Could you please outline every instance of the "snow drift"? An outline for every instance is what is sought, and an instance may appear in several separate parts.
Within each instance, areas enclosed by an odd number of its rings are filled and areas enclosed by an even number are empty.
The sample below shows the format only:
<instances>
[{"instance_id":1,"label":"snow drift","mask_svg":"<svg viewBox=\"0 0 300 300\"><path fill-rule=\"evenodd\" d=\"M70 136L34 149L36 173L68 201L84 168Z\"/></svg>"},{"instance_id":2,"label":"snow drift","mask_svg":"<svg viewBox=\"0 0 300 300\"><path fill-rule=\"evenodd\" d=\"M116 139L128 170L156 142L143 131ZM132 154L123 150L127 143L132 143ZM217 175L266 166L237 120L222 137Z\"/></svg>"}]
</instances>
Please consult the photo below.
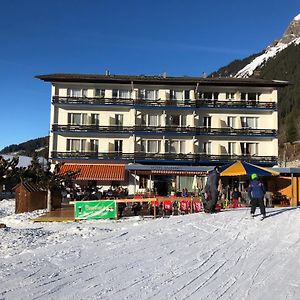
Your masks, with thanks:
<instances>
[{"instance_id":1,"label":"snow drift","mask_svg":"<svg viewBox=\"0 0 300 300\"><path fill-rule=\"evenodd\" d=\"M0 221L9 227L0 230L0 299L273 299L296 299L300 293L300 241L299 236L300 212L298 208L267 209L269 217L263 221L249 219L249 209L228 210L212 215L202 213L157 219L144 219L137 217L115 221L106 220L86 221L75 223L33 223L28 219L42 213L42 211L27 214L13 215L14 200L2 200L0 204Z\"/></svg>"}]
</instances>

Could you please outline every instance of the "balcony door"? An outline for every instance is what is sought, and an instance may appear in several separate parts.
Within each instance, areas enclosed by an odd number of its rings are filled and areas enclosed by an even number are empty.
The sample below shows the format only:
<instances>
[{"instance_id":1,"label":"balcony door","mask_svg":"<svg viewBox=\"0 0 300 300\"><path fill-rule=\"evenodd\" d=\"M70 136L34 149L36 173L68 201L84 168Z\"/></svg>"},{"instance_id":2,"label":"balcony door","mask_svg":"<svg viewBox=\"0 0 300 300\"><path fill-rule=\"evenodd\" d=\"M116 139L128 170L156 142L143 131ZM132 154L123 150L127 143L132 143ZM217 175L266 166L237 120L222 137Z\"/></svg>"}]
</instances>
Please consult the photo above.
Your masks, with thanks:
<instances>
[{"instance_id":1,"label":"balcony door","mask_svg":"<svg viewBox=\"0 0 300 300\"><path fill-rule=\"evenodd\" d=\"M114 151L117 153L122 153L123 151L123 140L115 140L114 143Z\"/></svg>"},{"instance_id":2,"label":"balcony door","mask_svg":"<svg viewBox=\"0 0 300 300\"><path fill-rule=\"evenodd\" d=\"M118 127L122 127L123 125L123 115L121 114L115 114L115 125Z\"/></svg>"},{"instance_id":3,"label":"balcony door","mask_svg":"<svg viewBox=\"0 0 300 300\"><path fill-rule=\"evenodd\" d=\"M87 114L85 113L68 113L68 124L71 125L83 125L87 124Z\"/></svg>"},{"instance_id":4,"label":"balcony door","mask_svg":"<svg viewBox=\"0 0 300 300\"><path fill-rule=\"evenodd\" d=\"M207 128L211 128L211 117L209 116L205 116L203 119L203 127Z\"/></svg>"},{"instance_id":5,"label":"balcony door","mask_svg":"<svg viewBox=\"0 0 300 300\"><path fill-rule=\"evenodd\" d=\"M249 156L258 155L258 143L240 143L241 150L241 154L244 156Z\"/></svg>"},{"instance_id":6,"label":"balcony door","mask_svg":"<svg viewBox=\"0 0 300 300\"><path fill-rule=\"evenodd\" d=\"M259 118L255 117L241 117L241 122L242 128L246 128L257 129L257 122L258 124L257 119Z\"/></svg>"},{"instance_id":7,"label":"balcony door","mask_svg":"<svg viewBox=\"0 0 300 300\"><path fill-rule=\"evenodd\" d=\"M85 152L86 150L86 139L67 139L67 145L66 149L67 151L76 152Z\"/></svg>"}]
</instances>

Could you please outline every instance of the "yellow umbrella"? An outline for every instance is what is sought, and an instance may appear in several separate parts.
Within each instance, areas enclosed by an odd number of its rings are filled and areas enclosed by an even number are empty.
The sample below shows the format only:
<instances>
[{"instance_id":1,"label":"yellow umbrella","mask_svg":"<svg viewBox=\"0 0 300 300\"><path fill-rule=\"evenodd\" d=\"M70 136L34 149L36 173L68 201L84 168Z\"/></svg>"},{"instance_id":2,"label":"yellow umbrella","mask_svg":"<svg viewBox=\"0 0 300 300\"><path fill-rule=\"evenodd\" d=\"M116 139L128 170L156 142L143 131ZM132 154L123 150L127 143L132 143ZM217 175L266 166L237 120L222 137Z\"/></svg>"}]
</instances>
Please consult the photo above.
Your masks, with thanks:
<instances>
[{"instance_id":1,"label":"yellow umbrella","mask_svg":"<svg viewBox=\"0 0 300 300\"><path fill-rule=\"evenodd\" d=\"M267 168L266 168L242 161L238 161L231 163L220 168L220 175L223 176L239 176L250 175L254 173L255 173L259 176L277 176L280 174L279 173Z\"/></svg>"}]
</instances>

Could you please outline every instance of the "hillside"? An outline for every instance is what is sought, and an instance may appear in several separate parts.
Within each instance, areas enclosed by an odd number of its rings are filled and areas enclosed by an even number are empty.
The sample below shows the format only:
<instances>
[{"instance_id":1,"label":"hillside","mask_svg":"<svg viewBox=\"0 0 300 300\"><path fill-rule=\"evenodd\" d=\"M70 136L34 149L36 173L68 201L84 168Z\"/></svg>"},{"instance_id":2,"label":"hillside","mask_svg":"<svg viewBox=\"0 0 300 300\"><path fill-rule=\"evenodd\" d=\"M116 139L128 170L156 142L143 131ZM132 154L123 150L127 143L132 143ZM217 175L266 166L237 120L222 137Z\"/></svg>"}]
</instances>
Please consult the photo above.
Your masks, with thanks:
<instances>
[{"instance_id":1,"label":"hillside","mask_svg":"<svg viewBox=\"0 0 300 300\"><path fill-rule=\"evenodd\" d=\"M40 156L47 158L48 156L49 141L49 137L47 135L46 137L42 137L34 139L18 144L13 144L8 146L4 148L0 151L0 154L5 154L16 153L20 155L23 155L32 157L35 151L36 152L37 152L39 157Z\"/></svg>"},{"instance_id":2,"label":"hillside","mask_svg":"<svg viewBox=\"0 0 300 300\"><path fill-rule=\"evenodd\" d=\"M253 61L256 57L260 56L263 52L259 52L261 53L254 54L245 58L240 60L240 59L235 60L227 65L222 67L216 71L210 74L208 77L232 77L234 76L242 69L247 65Z\"/></svg>"}]
</instances>

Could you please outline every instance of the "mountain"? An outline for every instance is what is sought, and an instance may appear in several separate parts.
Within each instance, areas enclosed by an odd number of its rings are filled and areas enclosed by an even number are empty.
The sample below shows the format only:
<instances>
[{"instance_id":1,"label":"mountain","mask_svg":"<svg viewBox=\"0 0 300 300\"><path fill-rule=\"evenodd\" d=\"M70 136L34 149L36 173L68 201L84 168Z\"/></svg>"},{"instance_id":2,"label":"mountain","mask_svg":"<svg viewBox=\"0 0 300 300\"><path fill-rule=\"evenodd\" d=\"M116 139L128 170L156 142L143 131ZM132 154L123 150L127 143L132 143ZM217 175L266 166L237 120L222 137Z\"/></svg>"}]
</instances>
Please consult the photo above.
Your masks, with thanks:
<instances>
[{"instance_id":1,"label":"mountain","mask_svg":"<svg viewBox=\"0 0 300 300\"><path fill-rule=\"evenodd\" d=\"M0 151L0 155L3 154L9 154L13 153L15 154L24 155L32 157L34 153L37 153L39 157L40 156L47 158L48 158L49 141L49 137L48 136L34 139L18 144L13 144L8 146L4 148Z\"/></svg>"},{"instance_id":2,"label":"mountain","mask_svg":"<svg viewBox=\"0 0 300 300\"><path fill-rule=\"evenodd\" d=\"M262 69L269 60L279 55L282 51L291 46L297 46L300 42L300 13L291 22L281 38L279 40L275 40L271 45L267 47L263 53L257 56L248 64L236 73L235 77L247 78L252 76L255 70Z\"/></svg>"},{"instance_id":3,"label":"mountain","mask_svg":"<svg viewBox=\"0 0 300 300\"><path fill-rule=\"evenodd\" d=\"M221 68L209 76L218 76L222 77L231 76L243 78L254 77L265 79L283 80L291 82L291 85L279 91L278 101L279 123L279 143L281 151L285 142L293 142L300 139L300 50L300 13L291 22L280 39L276 40L262 52L248 57L242 60L236 60L228 65ZM241 69L237 70L238 66Z\"/></svg>"},{"instance_id":4,"label":"mountain","mask_svg":"<svg viewBox=\"0 0 300 300\"><path fill-rule=\"evenodd\" d=\"M257 57L263 54L263 50L262 52L249 56L241 60L239 59L235 60L227 65L227 66L222 67L217 71L214 72L209 75L209 77L233 77L242 69L249 64Z\"/></svg>"}]
</instances>

